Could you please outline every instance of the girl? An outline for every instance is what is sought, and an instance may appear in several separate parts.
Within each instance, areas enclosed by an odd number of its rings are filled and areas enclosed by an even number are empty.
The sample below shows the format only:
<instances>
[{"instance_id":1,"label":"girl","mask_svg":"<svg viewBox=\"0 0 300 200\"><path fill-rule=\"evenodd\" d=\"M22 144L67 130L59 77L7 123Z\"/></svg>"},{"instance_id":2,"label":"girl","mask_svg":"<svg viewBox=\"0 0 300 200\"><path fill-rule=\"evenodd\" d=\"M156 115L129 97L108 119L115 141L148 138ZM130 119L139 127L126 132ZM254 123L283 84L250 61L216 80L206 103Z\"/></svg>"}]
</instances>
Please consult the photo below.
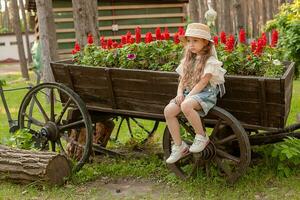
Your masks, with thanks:
<instances>
[{"instance_id":1,"label":"girl","mask_svg":"<svg viewBox=\"0 0 300 200\"><path fill-rule=\"evenodd\" d=\"M224 75L227 71L222 68L222 62L218 61L214 45L210 34L210 30L208 26L200 23L193 23L188 25L185 35L182 39L185 49L184 57L176 70L179 75L179 83L177 91L177 96L165 107L164 112L166 123L173 139L174 143L170 157L165 161L169 164L175 163L189 151L193 153L201 152L209 142L209 136L204 132L200 117L204 117L212 107L216 104L219 88L221 89L221 95L225 93L224 87L217 87L220 84L224 84ZM196 134L192 146L189 148L187 144L181 139L179 130L180 126L177 117L180 112L184 114L186 118L193 127Z\"/></svg>"}]
</instances>

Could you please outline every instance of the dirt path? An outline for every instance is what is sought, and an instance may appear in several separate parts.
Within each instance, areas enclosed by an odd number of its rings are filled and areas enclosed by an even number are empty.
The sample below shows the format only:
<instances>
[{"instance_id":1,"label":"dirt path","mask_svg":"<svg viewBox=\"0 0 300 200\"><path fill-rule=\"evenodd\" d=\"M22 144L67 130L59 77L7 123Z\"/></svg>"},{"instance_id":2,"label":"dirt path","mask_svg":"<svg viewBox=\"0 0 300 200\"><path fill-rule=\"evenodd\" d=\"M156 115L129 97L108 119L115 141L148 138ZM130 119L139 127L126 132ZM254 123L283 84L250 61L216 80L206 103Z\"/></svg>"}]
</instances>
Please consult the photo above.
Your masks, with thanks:
<instances>
[{"instance_id":1,"label":"dirt path","mask_svg":"<svg viewBox=\"0 0 300 200\"><path fill-rule=\"evenodd\" d=\"M20 68L20 64L18 63L0 63L0 75L15 74L19 73L21 72Z\"/></svg>"}]
</instances>

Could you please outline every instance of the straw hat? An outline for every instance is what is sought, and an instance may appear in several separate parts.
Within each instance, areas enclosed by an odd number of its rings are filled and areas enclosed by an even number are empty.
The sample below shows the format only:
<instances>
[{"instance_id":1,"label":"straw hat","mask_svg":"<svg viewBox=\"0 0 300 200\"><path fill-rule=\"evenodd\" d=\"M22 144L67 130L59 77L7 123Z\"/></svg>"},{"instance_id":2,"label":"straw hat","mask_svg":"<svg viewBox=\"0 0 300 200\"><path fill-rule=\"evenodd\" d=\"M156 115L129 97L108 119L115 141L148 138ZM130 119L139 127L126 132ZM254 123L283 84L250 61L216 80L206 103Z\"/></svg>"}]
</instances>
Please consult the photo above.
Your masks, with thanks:
<instances>
[{"instance_id":1,"label":"straw hat","mask_svg":"<svg viewBox=\"0 0 300 200\"><path fill-rule=\"evenodd\" d=\"M180 37L180 40L185 44L187 41L186 37L189 36L189 37L193 37L205 39L209 41L214 42L212 39L210 31L210 29L207 25L200 23L192 23L187 26L187 31L186 29L185 35Z\"/></svg>"}]
</instances>

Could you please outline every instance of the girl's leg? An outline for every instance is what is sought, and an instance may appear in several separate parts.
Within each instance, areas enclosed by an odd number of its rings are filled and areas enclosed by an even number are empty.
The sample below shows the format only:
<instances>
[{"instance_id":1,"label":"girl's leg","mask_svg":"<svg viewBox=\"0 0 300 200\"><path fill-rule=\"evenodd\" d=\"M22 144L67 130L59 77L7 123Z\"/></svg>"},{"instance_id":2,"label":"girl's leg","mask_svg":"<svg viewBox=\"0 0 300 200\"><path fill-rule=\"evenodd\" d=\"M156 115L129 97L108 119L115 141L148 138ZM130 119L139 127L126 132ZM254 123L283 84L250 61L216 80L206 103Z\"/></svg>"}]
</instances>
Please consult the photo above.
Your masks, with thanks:
<instances>
[{"instance_id":1,"label":"girl's leg","mask_svg":"<svg viewBox=\"0 0 300 200\"><path fill-rule=\"evenodd\" d=\"M183 101L181 105L181 109L183 113L194 129L196 134L198 134L205 135L200 117L197 111L198 110L202 109L199 103L195 100L191 98L189 98Z\"/></svg>"},{"instance_id":2,"label":"girl's leg","mask_svg":"<svg viewBox=\"0 0 300 200\"><path fill-rule=\"evenodd\" d=\"M175 144L177 145L181 145L182 141L180 135L180 126L178 120L176 116L181 112L180 108L177 104L173 103L169 103L165 108L164 110L164 114L168 128Z\"/></svg>"}]
</instances>

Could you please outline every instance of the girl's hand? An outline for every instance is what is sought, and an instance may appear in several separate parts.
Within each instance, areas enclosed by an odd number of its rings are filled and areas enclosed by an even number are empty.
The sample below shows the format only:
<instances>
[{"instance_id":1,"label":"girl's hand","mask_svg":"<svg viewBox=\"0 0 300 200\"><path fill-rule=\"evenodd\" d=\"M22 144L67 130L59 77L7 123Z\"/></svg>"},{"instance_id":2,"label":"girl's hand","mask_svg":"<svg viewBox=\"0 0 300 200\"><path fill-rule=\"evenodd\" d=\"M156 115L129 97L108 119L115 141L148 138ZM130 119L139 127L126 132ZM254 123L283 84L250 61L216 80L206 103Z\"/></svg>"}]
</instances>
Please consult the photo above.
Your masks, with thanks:
<instances>
[{"instance_id":1,"label":"girl's hand","mask_svg":"<svg viewBox=\"0 0 300 200\"><path fill-rule=\"evenodd\" d=\"M185 98L183 94L180 94L176 96L175 99L175 103L179 106L180 106L182 102L183 102Z\"/></svg>"}]
</instances>

